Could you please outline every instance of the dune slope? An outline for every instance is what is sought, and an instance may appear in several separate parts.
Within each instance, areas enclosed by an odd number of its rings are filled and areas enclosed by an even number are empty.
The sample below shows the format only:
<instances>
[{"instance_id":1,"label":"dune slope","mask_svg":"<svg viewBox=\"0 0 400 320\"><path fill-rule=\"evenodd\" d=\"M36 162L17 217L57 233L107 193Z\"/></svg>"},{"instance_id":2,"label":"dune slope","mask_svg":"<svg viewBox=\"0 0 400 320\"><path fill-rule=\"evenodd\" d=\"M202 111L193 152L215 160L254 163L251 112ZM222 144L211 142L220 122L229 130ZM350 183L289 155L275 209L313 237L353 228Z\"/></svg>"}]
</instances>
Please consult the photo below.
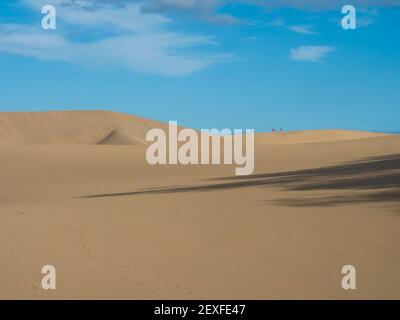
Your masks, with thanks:
<instances>
[{"instance_id":1,"label":"dune slope","mask_svg":"<svg viewBox=\"0 0 400 320\"><path fill-rule=\"evenodd\" d=\"M144 145L146 132L151 128L162 128L168 133L168 125L166 124L130 115L107 111L56 111L54 112L14 112L0 113L0 144L43 145L73 145L78 144L91 145L95 144L118 145ZM256 133L256 144L292 144L361 139L384 136L386 134L346 130L318 130L314 131L281 132L271 133Z\"/></svg>"},{"instance_id":2,"label":"dune slope","mask_svg":"<svg viewBox=\"0 0 400 320\"><path fill-rule=\"evenodd\" d=\"M274 144L288 144L309 143L313 143L333 141L340 141L362 139L386 136L386 134L382 133L368 132L364 131L342 130L306 130L304 131L281 132L267 133L261 133L257 135L256 139L256 143L273 145Z\"/></svg>"},{"instance_id":3,"label":"dune slope","mask_svg":"<svg viewBox=\"0 0 400 320\"><path fill-rule=\"evenodd\" d=\"M98 144L131 145L144 144L145 139L145 135L149 128L160 127L165 127L161 123L129 115L106 111L56 111L54 112L29 112L25 113L19 112L0 113L0 144L46 145L89 144Z\"/></svg>"}]
</instances>

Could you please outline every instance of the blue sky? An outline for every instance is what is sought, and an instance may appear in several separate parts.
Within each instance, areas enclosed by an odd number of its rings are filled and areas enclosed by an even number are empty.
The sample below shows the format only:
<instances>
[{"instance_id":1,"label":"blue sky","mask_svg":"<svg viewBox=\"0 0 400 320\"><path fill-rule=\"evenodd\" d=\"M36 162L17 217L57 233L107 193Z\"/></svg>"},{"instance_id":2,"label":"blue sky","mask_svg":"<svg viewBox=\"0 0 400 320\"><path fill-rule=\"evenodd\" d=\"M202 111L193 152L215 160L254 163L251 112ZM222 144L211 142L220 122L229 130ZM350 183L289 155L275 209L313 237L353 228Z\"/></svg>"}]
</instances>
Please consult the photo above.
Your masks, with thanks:
<instances>
[{"instance_id":1,"label":"blue sky","mask_svg":"<svg viewBox=\"0 0 400 320\"><path fill-rule=\"evenodd\" d=\"M90 109L107 109L164 121L177 120L180 125L198 128L253 128L259 131L270 131L272 127L282 127L286 130L320 129L335 128L380 131L400 131L400 0L375 1L361 0L345 1L357 8L357 30L343 30L340 24L343 0L259 0L149 0L145 1L125 0L1 0L0 8L0 111L32 111ZM46 4L54 5L57 10L57 30L43 30L41 26L41 7Z\"/></svg>"}]
</instances>

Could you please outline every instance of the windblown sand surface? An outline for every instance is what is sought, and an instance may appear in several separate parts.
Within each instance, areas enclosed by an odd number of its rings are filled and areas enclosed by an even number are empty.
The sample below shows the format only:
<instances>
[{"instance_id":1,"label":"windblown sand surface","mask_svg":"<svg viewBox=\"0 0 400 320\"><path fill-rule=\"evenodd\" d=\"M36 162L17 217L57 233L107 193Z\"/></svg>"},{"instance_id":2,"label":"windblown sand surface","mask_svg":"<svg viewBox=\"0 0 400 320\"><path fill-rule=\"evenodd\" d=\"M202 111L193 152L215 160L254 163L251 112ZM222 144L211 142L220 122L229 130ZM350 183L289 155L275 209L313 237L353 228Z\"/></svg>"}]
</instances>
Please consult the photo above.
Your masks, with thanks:
<instances>
[{"instance_id":1,"label":"windblown sand surface","mask_svg":"<svg viewBox=\"0 0 400 320\"><path fill-rule=\"evenodd\" d=\"M165 125L156 122L116 113L93 112L0 113L0 298L47 299L89 298L94 299L188 299L363 298L400 298L400 136L348 131L315 131L289 133L259 134L256 139L255 173L250 177L234 177L234 166L151 166L146 163L144 136L149 128ZM357 268L357 290L345 291L341 288L341 268L348 263ZM57 289L52 291L41 290L41 267L48 264L57 268Z\"/></svg>"}]
</instances>

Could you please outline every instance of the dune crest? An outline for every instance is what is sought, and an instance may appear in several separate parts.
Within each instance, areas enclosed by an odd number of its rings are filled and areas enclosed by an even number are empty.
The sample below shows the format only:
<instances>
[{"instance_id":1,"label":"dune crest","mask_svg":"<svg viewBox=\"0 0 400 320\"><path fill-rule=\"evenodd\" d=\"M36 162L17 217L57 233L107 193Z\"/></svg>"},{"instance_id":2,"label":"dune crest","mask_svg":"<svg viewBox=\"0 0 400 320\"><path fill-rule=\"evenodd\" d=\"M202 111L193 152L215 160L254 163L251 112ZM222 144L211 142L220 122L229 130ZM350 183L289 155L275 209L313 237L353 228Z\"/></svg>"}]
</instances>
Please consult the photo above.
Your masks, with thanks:
<instances>
[{"instance_id":1,"label":"dune crest","mask_svg":"<svg viewBox=\"0 0 400 320\"><path fill-rule=\"evenodd\" d=\"M39 145L73 145L78 144L89 145L100 144L123 145L140 145L145 144L145 137L146 133L150 128L159 127L163 128L165 126L158 122L145 119L134 116L108 111L54 111L50 112L12 112L0 113L0 144Z\"/></svg>"},{"instance_id":2,"label":"dune crest","mask_svg":"<svg viewBox=\"0 0 400 320\"><path fill-rule=\"evenodd\" d=\"M146 145L145 138L147 131L153 128L160 128L168 132L168 124L146 119L131 115L108 111L51 111L49 112L8 112L0 113L0 145L120 145ZM346 130L309 130L303 131L264 133L256 133L255 144L264 145L295 144L326 142L372 138L386 136L388 134Z\"/></svg>"},{"instance_id":3,"label":"dune crest","mask_svg":"<svg viewBox=\"0 0 400 320\"><path fill-rule=\"evenodd\" d=\"M380 137L386 136L388 134L363 131L343 130L307 130L303 131L282 132L266 133L260 133L256 135L256 144L266 145L289 144L317 143L321 142L340 141L349 140L364 139Z\"/></svg>"}]
</instances>

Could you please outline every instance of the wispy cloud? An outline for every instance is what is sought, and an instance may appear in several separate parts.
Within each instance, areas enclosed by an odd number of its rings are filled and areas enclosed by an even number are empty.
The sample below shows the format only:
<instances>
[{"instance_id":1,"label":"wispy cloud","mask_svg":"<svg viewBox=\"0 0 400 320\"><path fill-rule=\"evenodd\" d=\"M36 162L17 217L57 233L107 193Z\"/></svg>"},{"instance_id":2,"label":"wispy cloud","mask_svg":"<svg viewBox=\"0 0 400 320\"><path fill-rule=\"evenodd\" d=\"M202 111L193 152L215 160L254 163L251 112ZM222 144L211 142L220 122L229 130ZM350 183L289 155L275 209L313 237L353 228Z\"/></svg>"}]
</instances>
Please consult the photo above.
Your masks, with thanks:
<instances>
[{"instance_id":1,"label":"wispy cloud","mask_svg":"<svg viewBox=\"0 0 400 320\"><path fill-rule=\"evenodd\" d=\"M119 67L127 70L152 73L171 76L183 75L201 70L211 65L228 59L228 55L220 54L209 55L199 54L176 54L171 50L183 49L206 44L210 42L209 38L197 37L165 32L115 36L106 38L91 42L72 42L62 35L42 31L27 25L0 25L0 51L18 55L25 56L44 61L51 60L70 62L95 67Z\"/></svg>"},{"instance_id":2,"label":"wispy cloud","mask_svg":"<svg viewBox=\"0 0 400 320\"><path fill-rule=\"evenodd\" d=\"M281 18L279 17L274 20L269 22L268 25L268 26L275 27L281 27L285 25L285 21Z\"/></svg>"},{"instance_id":3,"label":"wispy cloud","mask_svg":"<svg viewBox=\"0 0 400 320\"><path fill-rule=\"evenodd\" d=\"M305 46L301 46L297 48L293 49L290 49L290 56L292 60L296 60L314 62L321 62L326 55L331 52L335 50L333 47L327 46L316 46L309 45Z\"/></svg>"},{"instance_id":4,"label":"wispy cloud","mask_svg":"<svg viewBox=\"0 0 400 320\"><path fill-rule=\"evenodd\" d=\"M236 2L238 1L216 0L148 0L143 2L143 9L144 11L161 13L175 11L186 12L199 19L214 24L235 24L239 22L239 19L227 13L222 13L218 12L218 8L222 7L227 4Z\"/></svg>"},{"instance_id":5,"label":"wispy cloud","mask_svg":"<svg viewBox=\"0 0 400 320\"><path fill-rule=\"evenodd\" d=\"M307 9L328 10L337 9L344 5L351 4L359 8L374 7L391 7L400 6L399 0L353 0L349 3L349 0L147 0L144 2L148 3L148 7L152 7L160 11L173 9L189 11L196 11L200 10L205 11L212 11L219 7L229 4L241 3L273 8L288 8ZM111 0L96 0L99 1L113 1ZM121 1L130 1L128 0L118 0Z\"/></svg>"},{"instance_id":6,"label":"wispy cloud","mask_svg":"<svg viewBox=\"0 0 400 320\"><path fill-rule=\"evenodd\" d=\"M159 10L160 11L169 9L192 10L211 10L216 7L222 5L228 1L222 0L147 0L147 7Z\"/></svg>"},{"instance_id":7,"label":"wispy cloud","mask_svg":"<svg viewBox=\"0 0 400 320\"><path fill-rule=\"evenodd\" d=\"M370 26L374 24L378 19L380 15L379 9L375 8L361 8L357 10L356 19L356 24L357 28L365 28ZM334 17L336 18L332 18L329 20L335 23L339 26L341 26L342 17Z\"/></svg>"},{"instance_id":8,"label":"wispy cloud","mask_svg":"<svg viewBox=\"0 0 400 320\"><path fill-rule=\"evenodd\" d=\"M267 0L245 0L243 2L252 3L259 6L271 8L292 8L308 10L336 10L342 6L347 4L351 4L359 8L378 7L400 7L400 0L353 0L349 2L348 0Z\"/></svg>"},{"instance_id":9,"label":"wispy cloud","mask_svg":"<svg viewBox=\"0 0 400 320\"><path fill-rule=\"evenodd\" d=\"M312 30L310 25L291 25L287 27L289 28L288 29L296 33L310 35L316 35L317 33Z\"/></svg>"},{"instance_id":10,"label":"wispy cloud","mask_svg":"<svg viewBox=\"0 0 400 320\"><path fill-rule=\"evenodd\" d=\"M115 66L134 71L145 72L171 76L189 74L206 68L212 65L229 59L229 55L208 50L204 50L199 48L215 46L215 42L211 37L178 32L170 30L171 20L159 13L142 12L140 3L127 3L123 0L118 1L98 0L52 0L57 6L58 18L70 28L78 28L80 32L88 35L92 32L97 36L93 39L84 41L61 31L66 28L49 31L43 31L40 27L20 24L0 24L0 50L7 53L25 56L41 60L56 60L95 66ZM23 0L24 4L39 12L42 5L46 4L48 0Z\"/></svg>"},{"instance_id":11,"label":"wispy cloud","mask_svg":"<svg viewBox=\"0 0 400 320\"><path fill-rule=\"evenodd\" d=\"M367 27L375 23L379 16L379 12L376 8L374 9L361 9L358 11L362 14L358 14L357 17L357 27L361 27L362 28Z\"/></svg>"}]
</instances>

